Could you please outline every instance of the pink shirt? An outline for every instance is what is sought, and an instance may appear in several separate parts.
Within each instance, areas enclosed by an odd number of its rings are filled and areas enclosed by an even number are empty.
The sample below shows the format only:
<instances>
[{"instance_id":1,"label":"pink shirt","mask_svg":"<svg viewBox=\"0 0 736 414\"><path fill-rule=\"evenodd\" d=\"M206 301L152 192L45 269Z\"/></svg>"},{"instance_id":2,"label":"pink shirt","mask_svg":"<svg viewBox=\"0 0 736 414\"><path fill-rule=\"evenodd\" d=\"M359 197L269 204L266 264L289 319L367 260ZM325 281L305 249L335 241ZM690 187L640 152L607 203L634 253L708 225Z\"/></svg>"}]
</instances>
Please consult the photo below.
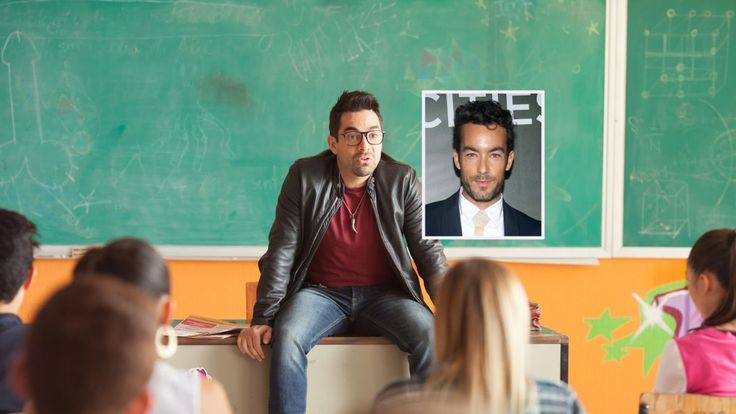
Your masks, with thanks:
<instances>
[{"instance_id":1,"label":"pink shirt","mask_svg":"<svg viewBox=\"0 0 736 414\"><path fill-rule=\"evenodd\" d=\"M729 397L736 396L736 334L711 327L698 330L692 333L668 342L661 357L659 370L655 387L655 392L690 393Z\"/></svg>"}]
</instances>

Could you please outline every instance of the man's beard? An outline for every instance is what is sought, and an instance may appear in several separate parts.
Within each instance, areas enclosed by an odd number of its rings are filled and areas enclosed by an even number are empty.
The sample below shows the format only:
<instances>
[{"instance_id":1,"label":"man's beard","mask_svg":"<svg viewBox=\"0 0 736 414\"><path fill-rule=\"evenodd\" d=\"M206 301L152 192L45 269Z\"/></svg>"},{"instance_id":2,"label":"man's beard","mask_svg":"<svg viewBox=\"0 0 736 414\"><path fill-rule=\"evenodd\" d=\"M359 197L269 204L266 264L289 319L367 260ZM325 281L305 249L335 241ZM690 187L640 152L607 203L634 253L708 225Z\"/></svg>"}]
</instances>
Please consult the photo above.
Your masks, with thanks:
<instances>
[{"instance_id":1,"label":"man's beard","mask_svg":"<svg viewBox=\"0 0 736 414\"><path fill-rule=\"evenodd\" d=\"M496 185L488 190L481 192L474 191L471 186L471 181L478 179L488 180L492 177L478 175L471 177L469 182L464 175L461 170L461 182L464 192L474 200L478 202L489 202L497 198L503 192L504 181L494 180Z\"/></svg>"},{"instance_id":2,"label":"man's beard","mask_svg":"<svg viewBox=\"0 0 736 414\"><path fill-rule=\"evenodd\" d=\"M359 153L354 156L352 167L351 169L353 174L357 177L366 177L372 174L376 167L375 165L362 166L355 162L362 156L366 155L366 153ZM368 154L371 158L371 164L375 161L375 154L373 153Z\"/></svg>"}]
</instances>

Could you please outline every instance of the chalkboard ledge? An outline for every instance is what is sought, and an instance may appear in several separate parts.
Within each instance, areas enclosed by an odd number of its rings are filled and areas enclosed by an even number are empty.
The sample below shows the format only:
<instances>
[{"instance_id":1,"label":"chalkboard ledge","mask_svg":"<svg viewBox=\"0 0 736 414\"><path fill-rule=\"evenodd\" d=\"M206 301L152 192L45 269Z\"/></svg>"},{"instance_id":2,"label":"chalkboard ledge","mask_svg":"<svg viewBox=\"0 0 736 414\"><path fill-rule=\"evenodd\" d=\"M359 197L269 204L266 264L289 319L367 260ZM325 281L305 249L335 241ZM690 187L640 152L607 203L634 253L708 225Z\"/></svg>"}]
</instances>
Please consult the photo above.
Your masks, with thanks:
<instances>
[{"instance_id":1,"label":"chalkboard ledge","mask_svg":"<svg viewBox=\"0 0 736 414\"><path fill-rule=\"evenodd\" d=\"M598 265L598 258L611 257L609 252L602 248L577 248L521 247L449 247L444 249L447 257L452 260L462 259L472 257L492 257L503 260L530 263L559 264ZM254 260L260 258L266 251L266 246L183 246L161 245L156 247L159 253L169 260ZM78 257L90 246L78 245L42 245L36 255L37 258L60 259L66 259Z\"/></svg>"}]
</instances>

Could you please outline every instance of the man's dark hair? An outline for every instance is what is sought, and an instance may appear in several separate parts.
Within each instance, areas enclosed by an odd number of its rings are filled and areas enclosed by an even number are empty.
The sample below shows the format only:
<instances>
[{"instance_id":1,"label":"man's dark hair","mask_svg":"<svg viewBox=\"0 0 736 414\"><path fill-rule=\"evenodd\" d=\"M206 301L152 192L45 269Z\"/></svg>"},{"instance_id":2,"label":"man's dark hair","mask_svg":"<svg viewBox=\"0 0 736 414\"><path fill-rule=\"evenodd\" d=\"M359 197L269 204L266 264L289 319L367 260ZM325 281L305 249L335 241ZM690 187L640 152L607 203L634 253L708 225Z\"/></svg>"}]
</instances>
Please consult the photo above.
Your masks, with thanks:
<instances>
[{"instance_id":1,"label":"man's dark hair","mask_svg":"<svg viewBox=\"0 0 736 414\"><path fill-rule=\"evenodd\" d=\"M170 279L168 267L163 259L149 243L144 240L135 238L123 238L111 242L104 246L91 248L77 263L74 269L73 276L75 280L81 279L90 276L108 276L117 278L125 281L144 291L157 301L161 296L170 294Z\"/></svg>"},{"instance_id":2,"label":"man's dark hair","mask_svg":"<svg viewBox=\"0 0 736 414\"><path fill-rule=\"evenodd\" d=\"M35 238L36 234L36 226L22 215L16 212L0 208L0 303L8 303L14 299L32 269L34 249L40 246Z\"/></svg>"},{"instance_id":3,"label":"man's dark hair","mask_svg":"<svg viewBox=\"0 0 736 414\"><path fill-rule=\"evenodd\" d=\"M156 358L154 340L157 328L156 309L152 300L139 290L119 280L103 277L77 281L61 289L41 308L27 334L25 348L27 386L36 411L40 414L104 414L121 413L128 404L143 391L151 375Z\"/></svg>"},{"instance_id":4,"label":"man's dark hair","mask_svg":"<svg viewBox=\"0 0 736 414\"><path fill-rule=\"evenodd\" d=\"M330 111L329 120L329 131L331 136L338 139L338 133L340 125L340 120L343 113L350 112L356 112L364 110L371 110L375 112L382 124L383 123L378 102L374 95L364 91L344 91Z\"/></svg>"},{"instance_id":5,"label":"man's dark hair","mask_svg":"<svg viewBox=\"0 0 736 414\"><path fill-rule=\"evenodd\" d=\"M453 140L453 149L460 154L460 148L462 127L466 124L475 124L488 126L497 125L503 127L506 132L506 138L507 154L514 149L515 132L511 112L503 108L498 102L492 100L478 101L469 102L456 108L454 117Z\"/></svg>"}]
</instances>

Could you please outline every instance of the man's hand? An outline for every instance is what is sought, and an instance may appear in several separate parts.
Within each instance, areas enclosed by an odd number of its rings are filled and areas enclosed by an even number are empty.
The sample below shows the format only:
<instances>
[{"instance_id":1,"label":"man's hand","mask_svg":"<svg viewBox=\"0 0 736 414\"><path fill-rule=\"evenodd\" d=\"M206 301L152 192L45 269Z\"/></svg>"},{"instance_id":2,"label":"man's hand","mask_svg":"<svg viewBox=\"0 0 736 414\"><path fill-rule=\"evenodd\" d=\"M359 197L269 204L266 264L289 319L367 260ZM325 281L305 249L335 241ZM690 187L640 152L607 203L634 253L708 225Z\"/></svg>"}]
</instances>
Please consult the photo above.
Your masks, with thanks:
<instances>
[{"instance_id":1,"label":"man's hand","mask_svg":"<svg viewBox=\"0 0 736 414\"><path fill-rule=\"evenodd\" d=\"M265 357L261 344L269 344L272 336L272 328L267 325L256 325L242 329L238 337L237 345L242 353L262 362Z\"/></svg>"}]
</instances>

